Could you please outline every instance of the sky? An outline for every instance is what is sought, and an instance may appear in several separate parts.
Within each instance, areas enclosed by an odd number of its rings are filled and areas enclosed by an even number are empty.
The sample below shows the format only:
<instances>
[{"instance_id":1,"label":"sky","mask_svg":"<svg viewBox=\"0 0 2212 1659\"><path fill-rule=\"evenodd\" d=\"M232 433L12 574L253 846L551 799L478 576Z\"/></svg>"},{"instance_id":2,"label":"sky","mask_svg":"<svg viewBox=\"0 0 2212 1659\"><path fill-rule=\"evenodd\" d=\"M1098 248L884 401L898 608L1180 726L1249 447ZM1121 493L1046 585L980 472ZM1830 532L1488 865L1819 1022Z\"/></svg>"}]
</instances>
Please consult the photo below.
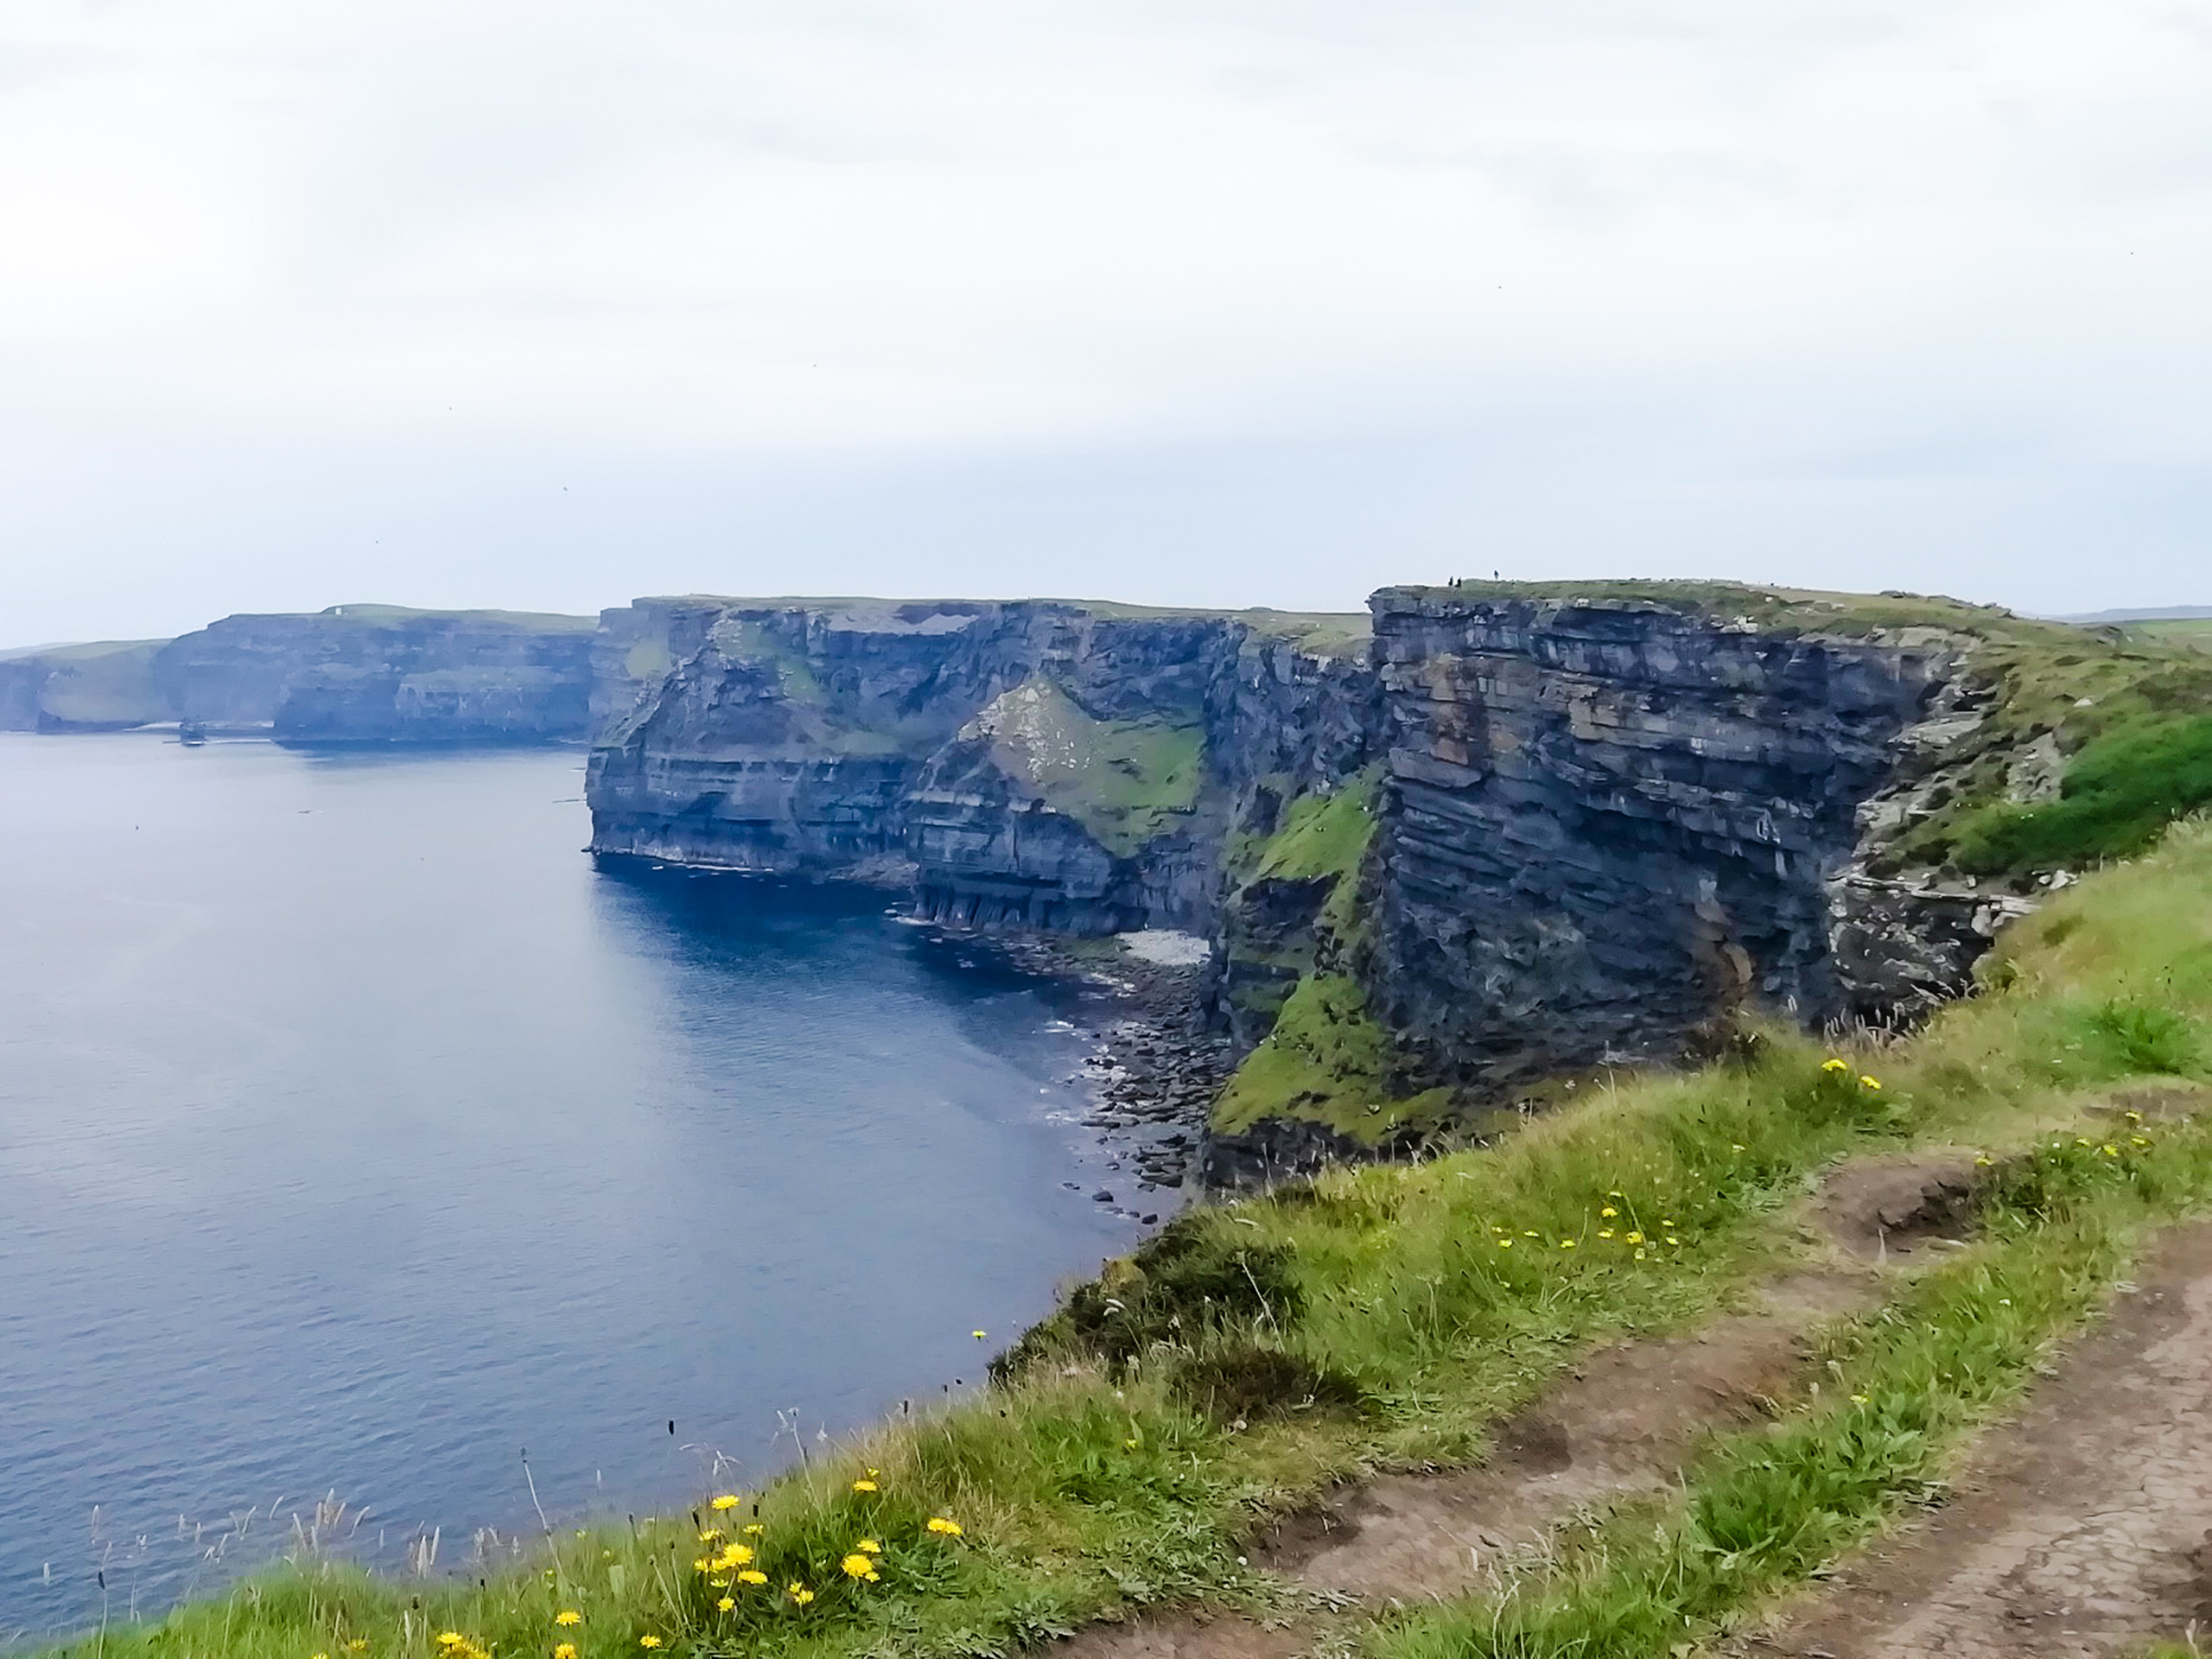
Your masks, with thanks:
<instances>
[{"instance_id":1,"label":"sky","mask_svg":"<svg viewBox=\"0 0 2212 1659\"><path fill-rule=\"evenodd\" d=\"M0 644L172 634L225 613L360 601L581 611L664 592L1104 596L1164 604L1351 609L1387 582L1669 575L1948 593L2044 613L2212 602L2212 17L2199 0L12 0L0 10Z\"/></svg>"}]
</instances>

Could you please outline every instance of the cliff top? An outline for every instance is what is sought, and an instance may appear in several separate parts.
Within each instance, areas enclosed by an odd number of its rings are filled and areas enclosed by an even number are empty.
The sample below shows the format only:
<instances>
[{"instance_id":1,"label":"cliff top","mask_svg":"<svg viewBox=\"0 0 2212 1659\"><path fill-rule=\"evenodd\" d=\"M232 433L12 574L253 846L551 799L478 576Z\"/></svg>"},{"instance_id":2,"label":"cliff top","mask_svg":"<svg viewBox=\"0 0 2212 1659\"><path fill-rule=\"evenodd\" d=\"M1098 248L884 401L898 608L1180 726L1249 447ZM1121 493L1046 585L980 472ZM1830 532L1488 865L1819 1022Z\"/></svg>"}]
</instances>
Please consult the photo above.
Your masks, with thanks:
<instances>
[{"instance_id":1,"label":"cliff top","mask_svg":"<svg viewBox=\"0 0 2212 1659\"><path fill-rule=\"evenodd\" d=\"M213 628L226 623L303 622L334 620L369 628L391 628L417 622L471 622L507 626L524 632L548 633L591 633L598 626L598 617L491 609L434 609L366 603L337 605L313 613L240 613L227 616L209 626Z\"/></svg>"},{"instance_id":2,"label":"cliff top","mask_svg":"<svg viewBox=\"0 0 2212 1659\"><path fill-rule=\"evenodd\" d=\"M747 596L695 594L642 596L632 602L638 607L713 607L734 610L810 610L849 619L854 625L881 629L925 629L957 619L1014 607L1049 608L1115 620L1224 620L1237 622L1264 636L1286 639L1317 654L1332 654L1362 648L1370 636L1371 620L1366 613L1301 613L1259 607L1238 610L1147 606L1123 601L1039 596L1003 600L786 595Z\"/></svg>"},{"instance_id":3,"label":"cliff top","mask_svg":"<svg viewBox=\"0 0 2212 1659\"><path fill-rule=\"evenodd\" d=\"M2016 645L2081 645L2085 630L2068 623L2022 617L2001 606L1973 604L1941 595L1921 595L1894 591L1874 594L1791 588L1722 581L1635 579L1525 582L1465 579L1445 584L1407 584L1380 588L1370 602L1376 613L1455 605L1473 609L1502 603L1615 603L1657 608L1724 621L1746 621L1765 629L1857 639L1904 629L1935 629Z\"/></svg>"}]
</instances>

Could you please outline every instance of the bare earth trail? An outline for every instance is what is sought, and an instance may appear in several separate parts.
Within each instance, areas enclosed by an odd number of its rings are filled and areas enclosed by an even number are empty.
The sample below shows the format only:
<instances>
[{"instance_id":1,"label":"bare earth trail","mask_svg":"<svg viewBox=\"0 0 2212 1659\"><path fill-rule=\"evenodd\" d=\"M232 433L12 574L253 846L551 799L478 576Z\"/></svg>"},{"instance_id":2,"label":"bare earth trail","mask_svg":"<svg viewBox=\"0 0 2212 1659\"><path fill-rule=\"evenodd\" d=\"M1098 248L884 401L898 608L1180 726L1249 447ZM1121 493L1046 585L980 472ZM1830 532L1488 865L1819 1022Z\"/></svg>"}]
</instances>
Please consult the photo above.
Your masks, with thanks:
<instances>
[{"instance_id":1,"label":"bare earth trail","mask_svg":"<svg viewBox=\"0 0 2212 1659\"><path fill-rule=\"evenodd\" d=\"M1879 1265L1916 1259L1944 1234L1950 1208L1971 1176L1971 1159L1941 1156L1859 1161L1834 1173L1808 1218L1851 1262L1787 1275L1762 1287L1751 1312L1725 1317L1684 1338L1611 1344L1589 1354L1542 1402L1500 1426L1492 1458L1479 1467L1435 1474L1386 1474L1348 1489L1325 1510L1291 1520L1255 1547L1255 1560L1301 1587L1366 1610L1465 1593L1482 1586L1498 1557L1533 1544L1576 1507L1668 1484L1705 1433L1764 1421L1808 1376L1808 1338L1815 1326L1875 1306L1889 1287ZM1324 1635L1323 1621L1268 1629L1241 1618L1169 1616L1090 1628L1057 1647L1054 1659L1293 1659Z\"/></svg>"},{"instance_id":2,"label":"bare earth trail","mask_svg":"<svg viewBox=\"0 0 2212 1659\"><path fill-rule=\"evenodd\" d=\"M1737 1646L1742 1655L1836 1659L2105 1659L2137 1649L2148 1639L2212 1627L2212 1224L2195 1224L2170 1232L2146 1262L2134 1293L2120 1298L2104 1323L2070 1351L2018 1421L1985 1435L1952 1502L1786 1611L1776 1627Z\"/></svg>"}]
</instances>

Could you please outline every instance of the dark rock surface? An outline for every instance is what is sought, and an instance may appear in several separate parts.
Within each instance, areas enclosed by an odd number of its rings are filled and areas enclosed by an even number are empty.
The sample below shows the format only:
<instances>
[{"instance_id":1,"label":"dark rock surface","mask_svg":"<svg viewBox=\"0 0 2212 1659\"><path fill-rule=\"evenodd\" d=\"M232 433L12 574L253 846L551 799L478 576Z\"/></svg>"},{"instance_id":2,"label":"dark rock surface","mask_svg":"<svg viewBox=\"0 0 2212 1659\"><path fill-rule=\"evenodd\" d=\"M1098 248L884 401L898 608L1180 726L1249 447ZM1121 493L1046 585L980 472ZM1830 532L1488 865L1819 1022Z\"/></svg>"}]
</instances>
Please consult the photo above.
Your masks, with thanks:
<instances>
[{"instance_id":1,"label":"dark rock surface","mask_svg":"<svg viewBox=\"0 0 2212 1659\"><path fill-rule=\"evenodd\" d=\"M608 718L587 779L596 851L911 884L920 915L963 925L1039 927L1079 934L1211 924L1225 836L1262 774L1289 788L1361 763L1380 707L1362 658L1359 620L1147 613L1060 602L707 601L651 599L602 620L595 707Z\"/></svg>"},{"instance_id":2,"label":"dark rock surface","mask_svg":"<svg viewBox=\"0 0 2212 1659\"><path fill-rule=\"evenodd\" d=\"M1419 1047L1439 1079L1499 1092L1522 1078L1606 1063L1669 1061L1736 1012L1758 1007L1815 1024L1883 1001L1887 974L1871 960L1839 963L1836 949L1864 952L1865 925L1838 925L1831 883L1859 850L1859 807L1891 780L1902 741L1958 669L1963 642L1936 634L1904 642L1842 639L1760 627L1649 601L1461 598L1440 590L1385 590L1374 600L1376 652L1390 706L1392 743L1381 838L1382 877L1370 981L1379 1017ZM1953 928L1901 893L1889 910L1887 937Z\"/></svg>"}]
</instances>

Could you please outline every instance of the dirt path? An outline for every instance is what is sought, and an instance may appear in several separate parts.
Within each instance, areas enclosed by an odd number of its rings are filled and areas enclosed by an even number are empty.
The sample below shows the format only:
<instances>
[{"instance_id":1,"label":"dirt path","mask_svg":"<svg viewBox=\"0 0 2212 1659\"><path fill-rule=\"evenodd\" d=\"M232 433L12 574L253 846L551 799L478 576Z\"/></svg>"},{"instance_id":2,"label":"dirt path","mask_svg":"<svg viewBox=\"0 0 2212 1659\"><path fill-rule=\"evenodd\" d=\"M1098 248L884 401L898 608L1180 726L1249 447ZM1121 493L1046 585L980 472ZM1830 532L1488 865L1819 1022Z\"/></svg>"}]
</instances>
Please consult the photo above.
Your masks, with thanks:
<instances>
[{"instance_id":1,"label":"dirt path","mask_svg":"<svg viewBox=\"0 0 2212 1659\"><path fill-rule=\"evenodd\" d=\"M1703 1433L1758 1420L1805 1370L1804 1338L1815 1324L1872 1304L1884 1288L1875 1273L1841 1269L1794 1274L1766 1288L1755 1312L1726 1318L1689 1338L1612 1345L1592 1353L1543 1403L1503 1425L1492 1459L1477 1469L1433 1475L1392 1475L1364 1483L1316 1514L1294 1520L1255 1548L1255 1560L1309 1589L1351 1598L1368 1607L1459 1593L1477 1586L1491 1554L1534 1541L1578 1504L1666 1482ZM1288 1659L1313 1644L1319 1627L1263 1628L1242 1619L1171 1617L1090 1629L1056 1649L1057 1659Z\"/></svg>"},{"instance_id":2,"label":"dirt path","mask_svg":"<svg viewBox=\"0 0 2212 1659\"><path fill-rule=\"evenodd\" d=\"M2170 1234L2146 1264L2135 1294L2120 1298L2107 1322L2075 1348L2018 1421L1986 1436L1953 1502L1790 1611L1779 1629L1744 1643L1743 1653L1845 1659L2108 1659L2155 1637L2180 1637L2192 1623L2212 1628L2212 1225L2195 1225Z\"/></svg>"}]
</instances>

